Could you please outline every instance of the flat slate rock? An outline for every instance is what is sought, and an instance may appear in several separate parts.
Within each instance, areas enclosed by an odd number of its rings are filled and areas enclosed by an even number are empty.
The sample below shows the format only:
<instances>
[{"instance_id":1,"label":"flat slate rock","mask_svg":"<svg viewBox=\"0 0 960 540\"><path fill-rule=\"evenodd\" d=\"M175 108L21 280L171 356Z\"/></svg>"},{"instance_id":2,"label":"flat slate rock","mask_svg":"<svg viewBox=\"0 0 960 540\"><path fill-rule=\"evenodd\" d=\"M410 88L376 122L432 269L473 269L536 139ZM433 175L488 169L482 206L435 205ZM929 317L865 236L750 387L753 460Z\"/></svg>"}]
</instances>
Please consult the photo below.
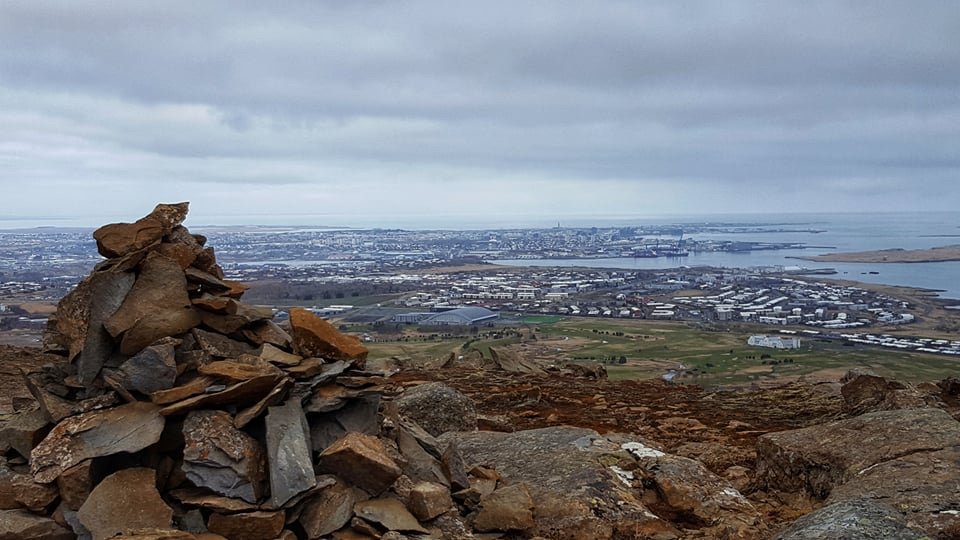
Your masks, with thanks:
<instances>
[{"instance_id":1,"label":"flat slate rock","mask_svg":"<svg viewBox=\"0 0 960 540\"><path fill-rule=\"evenodd\" d=\"M207 488L224 496L238 498L250 503L256 503L262 495L266 476L264 454L257 440L234 427L233 417L224 411L212 410L192 411L184 420L183 433L185 442L183 470L194 485Z\"/></svg>"},{"instance_id":2,"label":"flat slate rock","mask_svg":"<svg viewBox=\"0 0 960 540\"><path fill-rule=\"evenodd\" d=\"M177 367L175 359L175 341L171 339L148 346L122 364L118 372L121 384L128 390L134 390L143 394L150 394L172 388L177 376Z\"/></svg>"},{"instance_id":3,"label":"flat slate rock","mask_svg":"<svg viewBox=\"0 0 960 540\"><path fill-rule=\"evenodd\" d=\"M255 512L224 515L215 513L211 515L208 524L210 532L220 535L231 540L271 540L277 538L282 532L285 522L285 514L281 511L259 511Z\"/></svg>"},{"instance_id":4,"label":"flat slate rock","mask_svg":"<svg viewBox=\"0 0 960 540\"><path fill-rule=\"evenodd\" d=\"M31 472L38 483L51 483L65 470L87 459L127 452L136 452L158 442L166 422L159 413L160 409L156 405L143 402L135 402L109 409L80 414L69 418L57 424L40 444L31 452Z\"/></svg>"},{"instance_id":5,"label":"flat slate rock","mask_svg":"<svg viewBox=\"0 0 960 540\"><path fill-rule=\"evenodd\" d=\"M310 441L309 427L299 400L293 399L288 401L282 406L269 407L265 422L267 451L272 504L277 508L282 507L295 496L316 486L314 474Z\"/></svg>"},{"instance_id":6,"label":"flat slate rock","mask_svg":"<svg viewBox=\"0 0 960 540\"><path fill-rule=\"evenodd\" d=\"M223 405L231 405L240 406L255 403L270 393L277 384L282 380L282 376L274 374L257 377L225 387L220 391L212 392L213 386L207 387L204 393L197 395L166 405L159 413L165 416L184 414L194 410Z\"/></svg>"},{"instance_id":7,"label":"flat slate rock","mask_svg":"<svg viewBox=\"0 0 960 540\"><path fill-rule=\"evenodd\" d=\"M88 387L92 385L106 361L111 355L115 347L114 339L104 327L104 323L119 309L135 282L135 274L126 272L95 272L89 277L91 299L90 303L88 325L83 348L76 362L79 380L83 384Z\"/></svg>"},{"instance_id":8,"label":"flat slate rock","mask_svg":"<svg viewBox=\"0 0 960 540\"><path fill-rule=\"evenodd\" d=\"M156 488L156 471L148 468L132 468L119 471L107 477L95 487L77 513L82 525L91 533L93 540L103 540L134 529L153 528L163 529L172 527L173 510L165 504Z\"/></svg>"},{"instance_id":9,"label":"flat slate rock","mask_svg":"<svg viewBox=\"0 0 960 540\"><path fill-rule=\"evenodd\" d=\"M415 532L425 534L429 533L408 510L400 500L393 498L384 498L380 499L374 499L358 502L354 507L354 513L359 517L367 521L378 524L390 531L407 532Z\"/></svg>"},{"instance_id":10,"label":"flat slate rock","mask_svg":"<svg viewBox=\"0 0 960 540\"><path fill-rule=\"evenodd\" d=\"M244 501L240 499L228 497L212 493L204 488L197 488L186 488L176 489L169 492L171 496L185 506L192 507L197 507L223 514L246 512L251 512L259 509L258 505Z\"/></svg>"}]
</instances>

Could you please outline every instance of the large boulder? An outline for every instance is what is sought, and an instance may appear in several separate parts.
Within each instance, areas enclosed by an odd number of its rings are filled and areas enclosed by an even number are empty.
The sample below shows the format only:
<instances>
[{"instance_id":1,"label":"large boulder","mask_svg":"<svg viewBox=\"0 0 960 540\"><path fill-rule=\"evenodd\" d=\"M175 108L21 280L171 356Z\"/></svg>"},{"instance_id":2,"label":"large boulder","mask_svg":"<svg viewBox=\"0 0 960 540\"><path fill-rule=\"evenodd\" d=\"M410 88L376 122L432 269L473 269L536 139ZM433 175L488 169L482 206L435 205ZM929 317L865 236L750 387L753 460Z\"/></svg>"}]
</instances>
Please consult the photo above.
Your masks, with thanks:
<instances>
[{"instance_id":1,"label":"large boulder","mask_svg":"<svg viewBox=\"0 0 960 540\"><path fill-rule=\"evenodd\" d=\"M851 500L830 505L798 519L785 530L774 538L778 540L922 540L931 538L922 531L909 527L899 513L889 507L870 500Z\"/></svg>"},{"instance_id":2,"label":"large boulder","mask_svg":"<svg viewBox=\"0 0 960 540\"><path fill-rule=\"evenodd\" d=\"M960 423L941 409L901 409L889 411L879 411L844 420L799 429L768 434L758 439L756 481L759 487L783 491L805 491L818 498L826 498L833 488L868 471L872 467L880 463L918 452L933 452L957 445L960 441Z\"/></svg>"},{"instance_id":3,"label":"large boulder","mask_svg":"<svg viewBox=\"0 0 960 540\"><path fill-rule=\"evenodd\" d=\"M960 516L956 503L960 485L960 423L940 409L901 409L868 413L847 420L796 430L765 435L758 440L758 458L755 482L759 487L773 490L805 492L818 498L827 498L828 503L874 499L889 505L899 511L907 525L922 528L934 536L960 529Z\"/></svg>"},{"instance_id":4,"label":"large boulder","mask_svg":"<svg viewBox=\"0 0 960 540\"><path fill-rule=\"evenodd\" d=\"M437 382L431 382L409 388L395 399L397 411L415 422L432 435L437 436L448 431L471 431L477 429L477 414L475 406L471 399L450 386Z\"/></svg>"},{"instance_id":5,"label":"large boulder","mask_svg":"<svg viewBox=\"0 0 960 540\"><path fill-rule=\"evenodd\" d=\"M534 526L528 533L553 538L582 539L605 539L625 537L641 532L651 534L672 531L673 526L652 513L641 501L642 493L618 473L614 465L622 460L633 461L632 456L621 448L621 442L601 436L593 430L563 426L509 433L476 431L472 432L449 432L438 437L442 444L454 442L462 453L466 463L493 466L507 483L525 483L534 502L533 516Z\"/></svg>"}]
</instances>

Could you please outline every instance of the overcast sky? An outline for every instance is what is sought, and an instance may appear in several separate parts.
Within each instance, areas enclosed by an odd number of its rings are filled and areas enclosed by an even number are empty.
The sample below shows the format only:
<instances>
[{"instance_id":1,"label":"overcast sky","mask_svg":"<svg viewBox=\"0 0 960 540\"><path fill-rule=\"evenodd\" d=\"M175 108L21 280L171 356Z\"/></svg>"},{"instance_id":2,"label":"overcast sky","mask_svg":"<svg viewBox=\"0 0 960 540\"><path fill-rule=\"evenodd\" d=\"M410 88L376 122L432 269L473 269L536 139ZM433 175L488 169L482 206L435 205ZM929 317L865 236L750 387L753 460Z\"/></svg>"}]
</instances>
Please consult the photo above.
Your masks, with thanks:
<instances>
[{"instance_id":1,"label":"overcast sky","mask_svg":"<svg viewBox=\"0 0 960 540\"><path fill-rule=\"evenodd\" d=\"M191 223L298 223L403 225L423 218L487 220L559 219L573 215L635 215L799 211L957 210L960 206L960 1L591 1L373 2L360 0L285 2L105 2L6 0L0 6L0 217L68 218L91 224L139 217L157 202L192 201Z\"/></svg>"}]
</instances>

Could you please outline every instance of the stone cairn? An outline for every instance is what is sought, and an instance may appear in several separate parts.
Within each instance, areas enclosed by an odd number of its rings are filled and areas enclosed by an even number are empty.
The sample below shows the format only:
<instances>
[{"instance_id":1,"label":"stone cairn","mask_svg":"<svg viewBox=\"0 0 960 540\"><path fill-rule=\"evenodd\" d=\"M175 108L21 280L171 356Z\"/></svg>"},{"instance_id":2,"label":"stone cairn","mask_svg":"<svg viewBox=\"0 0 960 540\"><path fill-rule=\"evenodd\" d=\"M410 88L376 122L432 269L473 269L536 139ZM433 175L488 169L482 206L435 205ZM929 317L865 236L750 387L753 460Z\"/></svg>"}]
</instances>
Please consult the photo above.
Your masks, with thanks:
<instances>
[{"instance_id":1,"label":"stone cairn","mask_svg":"<svg viewBox=\"0 0 960 540\"><path fill-rule=\"evenodd\" d=\"M367 348L305 309L290 309L289 331L272 321L273 311L239 301L247 286L226 278L204 236L192 234L183 225L189 203L158 205L152 213L135 222L104 225L93 234L104 261L60 302L44 339L47 349L68 359L23 376L38 406L23 409L0 424L0 530L0 539L133 538L149 539L402 538L406 535L457 538L472 536L465 516L480 501L456 446L441 446L430 434L380 403L384 374L364 371ZM470 475L488 482L495 471L476 466Z\"/></svg>"}]
</instances>

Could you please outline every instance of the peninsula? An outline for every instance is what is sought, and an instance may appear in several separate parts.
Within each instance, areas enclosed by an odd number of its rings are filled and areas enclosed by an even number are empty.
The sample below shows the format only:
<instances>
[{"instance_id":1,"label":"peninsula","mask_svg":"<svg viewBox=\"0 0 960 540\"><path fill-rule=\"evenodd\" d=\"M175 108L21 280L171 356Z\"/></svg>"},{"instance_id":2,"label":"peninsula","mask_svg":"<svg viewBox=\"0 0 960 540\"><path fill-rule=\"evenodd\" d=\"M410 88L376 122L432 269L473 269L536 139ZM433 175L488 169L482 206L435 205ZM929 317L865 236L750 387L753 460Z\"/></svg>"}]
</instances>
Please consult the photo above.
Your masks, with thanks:
<instances>
[{"instance_id":1,"label":"peninsula","mask_svg":"<svg viewBox=\"0 0 960 540\"><path fill-rule=\"evenodd\" d=\"M819 262L881 263L920 263L933 262L960 261L960 245L952 245L923 249L906 250L901 248L869 251L825 254L813 256L799 256L791 258Z\"/></svg>"}]
</instances>

